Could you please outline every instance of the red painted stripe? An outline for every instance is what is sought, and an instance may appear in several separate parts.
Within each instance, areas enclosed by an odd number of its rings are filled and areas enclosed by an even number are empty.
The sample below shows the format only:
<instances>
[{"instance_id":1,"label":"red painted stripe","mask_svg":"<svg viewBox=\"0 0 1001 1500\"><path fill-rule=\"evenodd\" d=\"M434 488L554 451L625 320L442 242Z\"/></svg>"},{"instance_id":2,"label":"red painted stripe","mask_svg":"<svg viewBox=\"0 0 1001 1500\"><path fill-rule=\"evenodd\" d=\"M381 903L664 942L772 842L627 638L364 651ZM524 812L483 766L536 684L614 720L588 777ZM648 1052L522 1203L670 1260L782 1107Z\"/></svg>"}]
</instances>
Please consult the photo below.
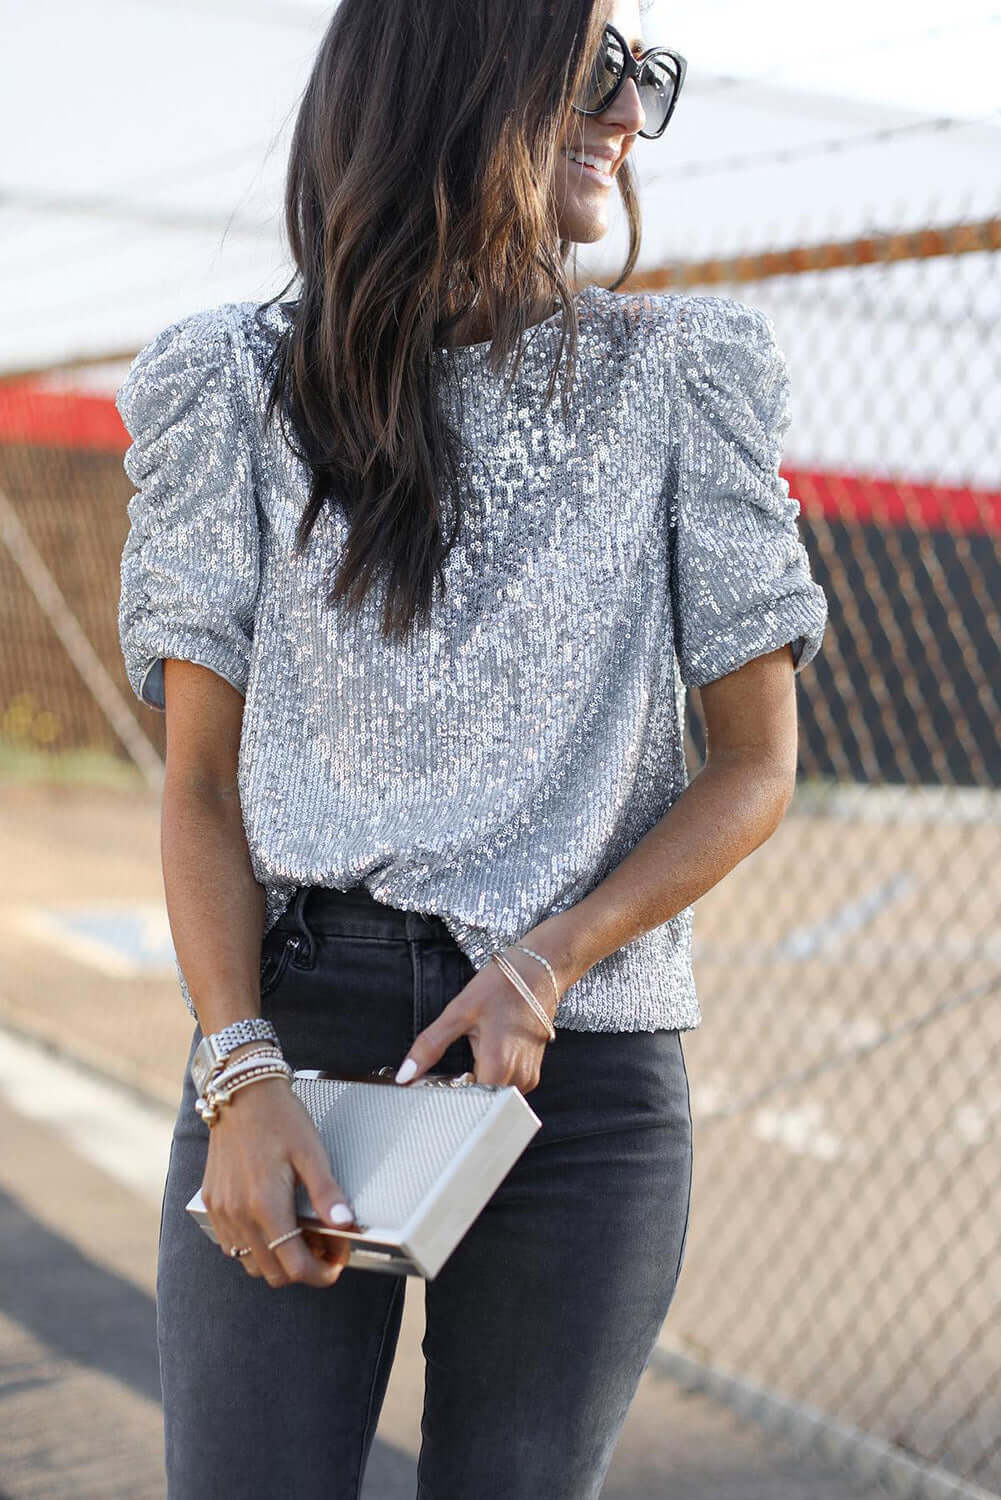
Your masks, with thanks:
<instances>
[{"instance_id":1,"label":"red painted stripe","mask_svg":"<svg viewBox=\"0 0 1001 1500\"><path fill-rule=\"evenodd\" d=\"M43 447L95 450L122 453L128 445L129 438L113 400L106 395L44 389L32 381L0 381L0 444L25 444Z\"/></svg>"},{"instance_id":2,"label":"red painted stripe","mask_svg":"<svg viewBox=\"0 0 1001 1500\"><path fill-rule=\"evenodd\" d=\"M899 527L1001 535L1001 491L961 487L794 468L782 468L792 495L799 499L804 516L823 515L832 521L853 522L886 527Z\"/></svg>"},{"instance_id":3,"label":"red painted stripe","mask_svg":"<svg viewBox=\"0 0 1001 1500\"><path fill-rule=\"evenodd\" d=\"M822 515L833 521L1001 535L1001 490L987 490L790 467L782 467L791 493L800 500L803 516ZM32 381L0 382L0 443L105 451L121 455L130 439L114 404L109 396L45 390Z\"/></svg>"}]
</instances>

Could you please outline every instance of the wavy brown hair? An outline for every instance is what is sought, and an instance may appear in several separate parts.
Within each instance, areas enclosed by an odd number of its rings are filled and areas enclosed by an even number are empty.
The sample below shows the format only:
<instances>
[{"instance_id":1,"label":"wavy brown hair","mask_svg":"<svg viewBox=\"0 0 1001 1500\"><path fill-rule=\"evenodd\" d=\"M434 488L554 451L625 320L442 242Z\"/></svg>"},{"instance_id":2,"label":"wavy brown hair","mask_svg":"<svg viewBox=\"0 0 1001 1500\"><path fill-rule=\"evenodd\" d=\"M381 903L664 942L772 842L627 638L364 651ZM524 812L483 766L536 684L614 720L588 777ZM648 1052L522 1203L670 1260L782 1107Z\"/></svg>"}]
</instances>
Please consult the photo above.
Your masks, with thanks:
<instances>
[{"instance_id":1,"label":"wavy brown hair","mask_svg":"<svg viewBox=\"0 0 1001 1500\"><path fill-rule=\"evenodd\" d=\"M296 273L262 310L300 283L268 368L267 421L278 413L286 441L311 472L310 494L296 531L295 552L302 553L322 506L339 504L349 524L346 540L326 602L356 606L383 580L382 634L401 638L431 618L435 582L444 591L444 561L459 535L462 511L457 469L462 440L438 408L439 383L450 372L444 338L476 305L486 312L493 335L488 357L490 370L517 376L530 312L543 295L557 300L564 312L560 343L544 400L550 406L563 350L569 346L563 405L576 370L578 319L566 265L573 242L560 239L552 188L563 142L580 134L571 102L586 79L600 40L604 12L593 0L340 0L315 58L296 118L286 181L285 224ZM630 274L640 250L640 220L635 181L627 158L616 175L629 224L629 255L613 290Z\"/></svg>"}]
</instances>

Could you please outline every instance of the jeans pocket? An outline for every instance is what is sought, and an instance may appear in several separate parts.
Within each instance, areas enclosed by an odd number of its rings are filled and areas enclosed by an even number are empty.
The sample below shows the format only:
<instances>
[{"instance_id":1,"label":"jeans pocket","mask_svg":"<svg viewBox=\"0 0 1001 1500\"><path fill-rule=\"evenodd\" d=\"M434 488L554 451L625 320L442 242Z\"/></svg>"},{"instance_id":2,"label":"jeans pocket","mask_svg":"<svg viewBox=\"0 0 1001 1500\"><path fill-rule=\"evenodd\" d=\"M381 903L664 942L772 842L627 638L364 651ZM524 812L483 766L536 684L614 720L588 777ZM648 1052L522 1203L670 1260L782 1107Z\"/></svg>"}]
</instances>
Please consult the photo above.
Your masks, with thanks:
<instances>
[{"instance_id":1,"label":"jeans pocket","mask_svg":"<svg viewBox=\"0 0 1001 1500\"><path fill-rule=\"evenodd\" d=\"M275 928L263 939L260 966L260 998L268 996L276 989L282 978L290 960L300 944L302 938L297 934Z\"/></svg>"}]
</instances>

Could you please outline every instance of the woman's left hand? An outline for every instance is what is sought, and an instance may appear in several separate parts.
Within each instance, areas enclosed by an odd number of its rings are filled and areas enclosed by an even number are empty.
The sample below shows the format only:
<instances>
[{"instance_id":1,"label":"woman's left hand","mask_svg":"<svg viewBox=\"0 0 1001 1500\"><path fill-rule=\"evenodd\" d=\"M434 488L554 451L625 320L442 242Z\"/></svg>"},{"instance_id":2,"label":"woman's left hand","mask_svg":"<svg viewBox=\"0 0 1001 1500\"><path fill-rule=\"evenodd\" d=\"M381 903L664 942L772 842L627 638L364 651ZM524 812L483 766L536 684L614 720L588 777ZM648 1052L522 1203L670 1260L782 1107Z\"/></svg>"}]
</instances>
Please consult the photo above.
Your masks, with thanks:
<instances>
[{"instance_id":1,"label":"woman's left hand","mask_svg":"<svg viewBox=\"0 0 1001 1500\"><path fill-rule=\"evenodd\" d=\"M515 1086L525 1095L539 1084L543 1056L549 1039L541 1021L512 982L495 962L489 960L426 1028L415 1037L397 1076L399 1083L410 1083L427 1073L456 1039L468 1035L475 1060L475 1082ZM500 952L522 977L551 1020L557 1007L552 981L542 963L511 944ZM561 997L565 988L558 962L533 934L525 941L551 961ZM410 1060L416 1065L416 1071L406 1072Z\"/></svg>"}]
</instances>

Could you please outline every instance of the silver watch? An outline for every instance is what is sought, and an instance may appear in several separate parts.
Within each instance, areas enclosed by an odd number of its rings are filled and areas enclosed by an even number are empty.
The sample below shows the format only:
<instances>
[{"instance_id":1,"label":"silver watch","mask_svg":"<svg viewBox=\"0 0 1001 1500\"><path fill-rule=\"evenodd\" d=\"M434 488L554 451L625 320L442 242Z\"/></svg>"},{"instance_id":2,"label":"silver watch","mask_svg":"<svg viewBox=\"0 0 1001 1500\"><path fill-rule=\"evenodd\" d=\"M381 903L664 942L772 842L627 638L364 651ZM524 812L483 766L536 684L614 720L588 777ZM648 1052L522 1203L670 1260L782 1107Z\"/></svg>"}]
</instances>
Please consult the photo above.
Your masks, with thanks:
<instances>
[{"instance_id":1,"label":"silver watch","mask_svg":"<svg viewBox=\"0 0 1001 1500\"><path fill-rule=\"evenodd\" d=\"M253 1017L231 1023L219 1031L203 1037L196 1050L189 1070L199 1095L203 1095L205 1087L213 1073L226 1059L235 1048L248 1042L266 1040L279 1044L279 1037L272 1023L262 1017Z\"/></svg>"}]
</instances>

